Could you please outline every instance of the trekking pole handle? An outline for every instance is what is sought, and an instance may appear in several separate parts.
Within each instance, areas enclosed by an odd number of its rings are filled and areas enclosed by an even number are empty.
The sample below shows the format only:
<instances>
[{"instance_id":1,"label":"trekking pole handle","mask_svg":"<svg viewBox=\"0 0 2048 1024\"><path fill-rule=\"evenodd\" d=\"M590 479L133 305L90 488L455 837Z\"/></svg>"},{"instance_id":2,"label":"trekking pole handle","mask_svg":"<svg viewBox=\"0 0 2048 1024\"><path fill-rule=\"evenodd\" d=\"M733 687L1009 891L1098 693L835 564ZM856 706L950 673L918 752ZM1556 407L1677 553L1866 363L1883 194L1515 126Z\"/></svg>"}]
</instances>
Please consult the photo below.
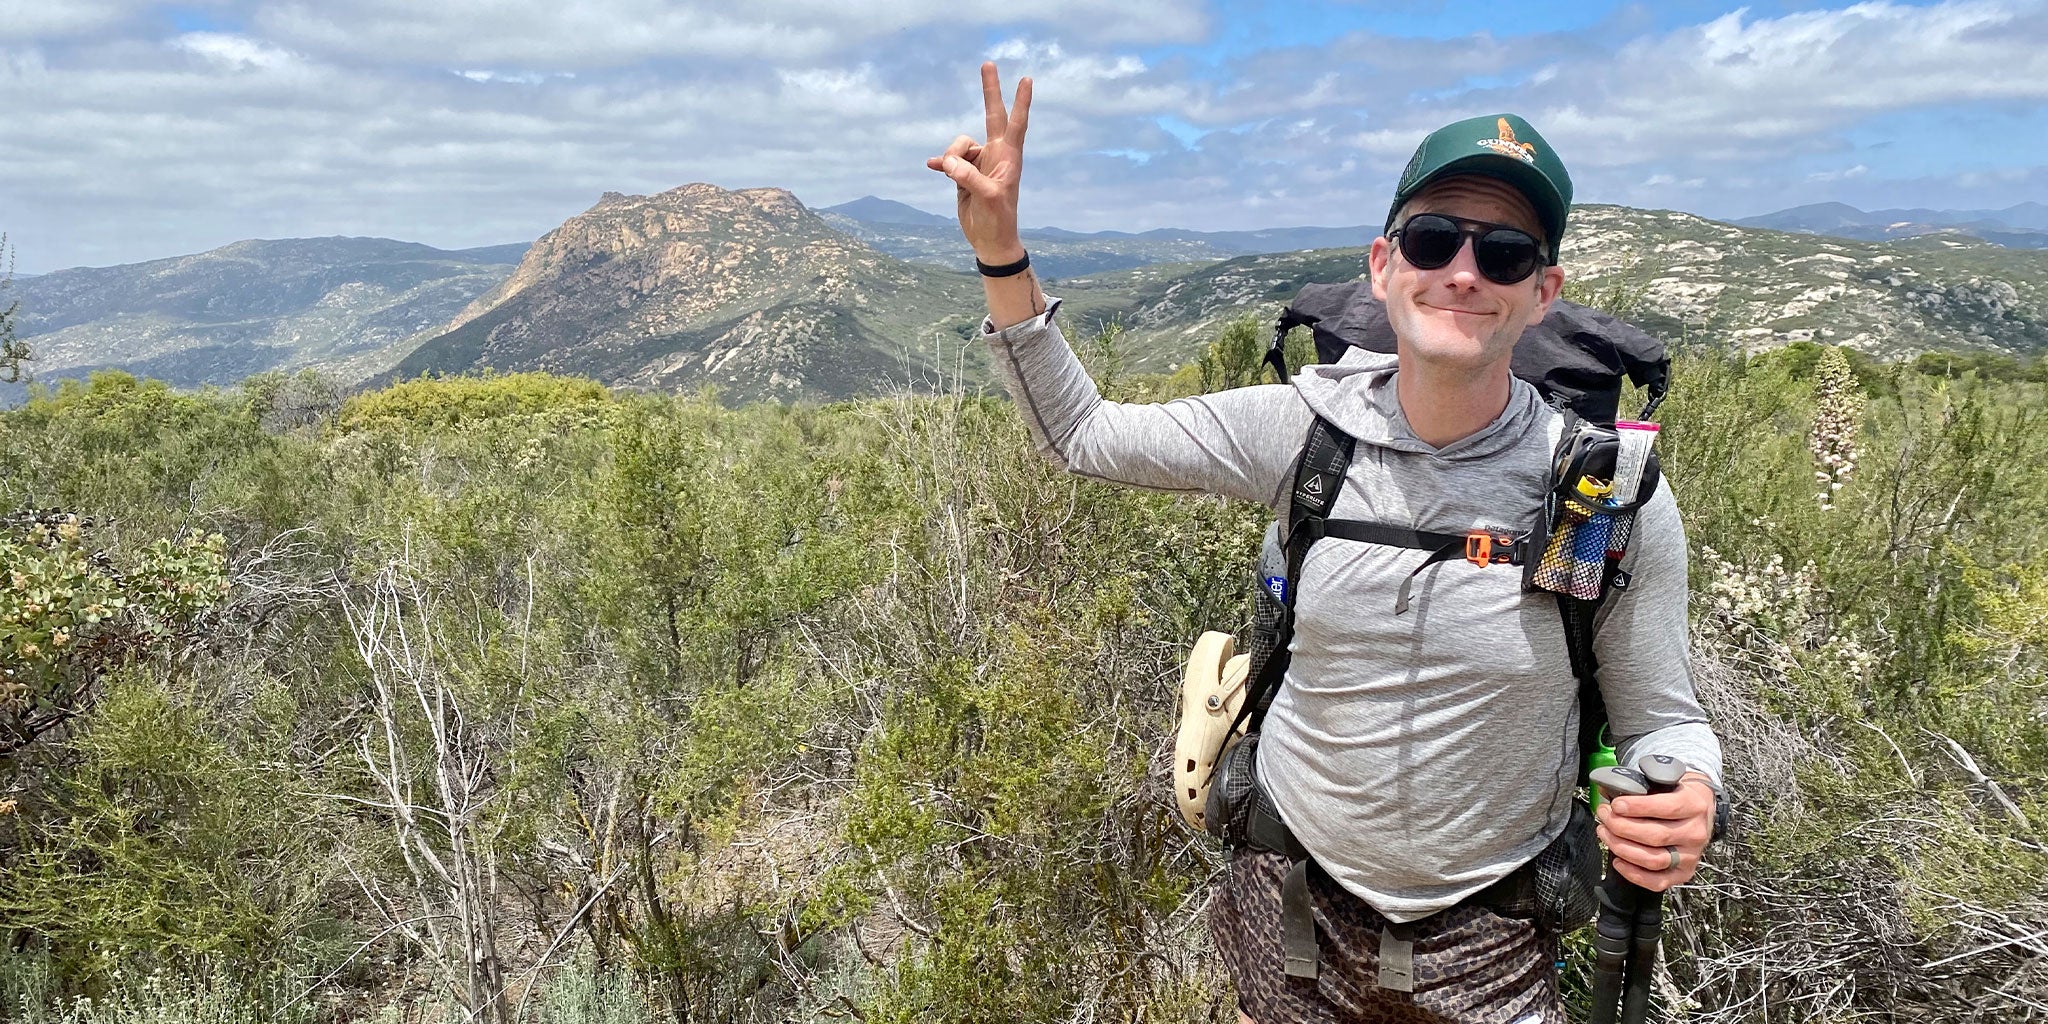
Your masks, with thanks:
<instances>
[{"instance_id":1,"label":"trekking pole handle","mask_svg":"<svg viewBox=\"0 0 2048 1024\"><path fill-rule=\"evenodd\" d=\"M1612 766L1597 768L1589 774L1590 780L1617 795L1642 795L1675 791L1689 767L1682 758L1652 753L1638 760L1636 767Z\"/></svg>"}]
</instances>

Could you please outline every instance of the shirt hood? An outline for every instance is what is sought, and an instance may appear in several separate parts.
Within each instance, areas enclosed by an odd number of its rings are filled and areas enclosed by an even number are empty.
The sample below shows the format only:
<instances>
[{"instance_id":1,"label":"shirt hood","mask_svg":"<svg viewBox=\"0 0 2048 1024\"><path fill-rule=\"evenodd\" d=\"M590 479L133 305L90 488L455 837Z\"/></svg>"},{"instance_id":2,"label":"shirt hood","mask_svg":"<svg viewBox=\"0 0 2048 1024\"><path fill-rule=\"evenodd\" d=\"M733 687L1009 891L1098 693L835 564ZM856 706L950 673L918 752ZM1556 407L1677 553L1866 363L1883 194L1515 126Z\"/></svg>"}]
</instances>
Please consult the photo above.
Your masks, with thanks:
<instances>
[{"instance_id":1,"label":"shirt hood","mask_svg":"<svg viewBox=\"0 0 2048 1024\"><path fill-rule=\"evenodd\" d=\"M1484 458L1512 447L1531 430L1544 428L1554 415L1533 386L1518 378L1511 378L1510 397L1502 413L1481 430L1439 449L1416 437L1400 407L1395 384L1398 357L1353 346L1335 363L1304 366L1294 377L1293 385L1308 408L1357 440L1392 450L1432 455L1457 460Z\"/></svg>"}]
</instances>

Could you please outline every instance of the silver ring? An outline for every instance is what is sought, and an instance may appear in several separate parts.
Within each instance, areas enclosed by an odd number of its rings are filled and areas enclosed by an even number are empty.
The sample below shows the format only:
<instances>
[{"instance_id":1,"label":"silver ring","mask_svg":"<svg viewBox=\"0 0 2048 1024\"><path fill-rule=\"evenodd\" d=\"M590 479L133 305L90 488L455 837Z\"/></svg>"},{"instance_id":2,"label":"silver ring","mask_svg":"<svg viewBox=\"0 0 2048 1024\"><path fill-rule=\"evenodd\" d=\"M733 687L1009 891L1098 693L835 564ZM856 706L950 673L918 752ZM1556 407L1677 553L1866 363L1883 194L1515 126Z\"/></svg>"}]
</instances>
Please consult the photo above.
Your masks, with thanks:
<instances>
[{"instance_id":1,"label":"silver ring","mask_svg":"<svg viewBox=\"0 0 2048 1024\"><path fill-rule=\"evenodd\" d=\"M1674 846L1667 846L1666 849L1670 856L1670 862L1665 871L1675 871L1680 867L1682 860L1679 850Z\"/></svg>"}]
</instances>

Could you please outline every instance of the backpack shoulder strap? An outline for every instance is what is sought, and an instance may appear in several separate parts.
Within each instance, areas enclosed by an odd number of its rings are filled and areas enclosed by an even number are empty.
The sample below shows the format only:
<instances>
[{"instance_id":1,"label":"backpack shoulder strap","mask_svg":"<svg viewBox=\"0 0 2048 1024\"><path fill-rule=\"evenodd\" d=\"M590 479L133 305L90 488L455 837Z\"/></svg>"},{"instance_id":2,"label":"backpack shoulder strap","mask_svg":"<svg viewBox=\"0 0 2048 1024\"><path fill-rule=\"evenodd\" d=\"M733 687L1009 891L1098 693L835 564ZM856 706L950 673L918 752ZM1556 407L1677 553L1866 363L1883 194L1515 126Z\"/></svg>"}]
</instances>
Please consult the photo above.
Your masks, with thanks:
<instances>
[{"instance_id":1,"label":"backpack shoulder strap","mask_svg":"<svg viewBox=\"0 0 2048 1024\"><path fill-rule=\"evenodd\" d=\"M1571 668L1576 683L1579 714L1576 763L1580 785L1585 785L1590 768L1588 757L1599 745L1606 726L1604 699L1599 686L1594 648L1596 618L1601 599L1581 599L1557 591L1554 596L1558 605ZM1560 416L1560 426L1552 464L1553 479L1565 471L1570 448L1581 421L1577 412L1568 405L1557 406ZM1553 493L1546 495L1546 521L1553 519L1557 498ZM1609 591L1604 585L1600 591L1603 598Z\"/></svg>"},{"instance_id":2,"label":"backpack shoulder strap","mask_svg":"<svg viewBox=\"0 0 2048 1024\"><path fill-rule=\"evenodd\" d=\"M1577 767L1580 786L1587 783L1591 767L1589 755L1602 746L1602 734L1606 731L1607 719L1604 701L1597 674L1597 659L1594 654L1595 624L1600 601L1579 599L1563 594L1555 594L1562 620L1571 667L1577 684L1579 721Z\"/></svg>"},{"instance_id":3,"label":"backpack shoulder strap","mask_svg":"<svg viewBox=\"0 0 2048 1024\"><path fill-rule=\"evenodd\" d=\"M1281 539L1290 549L1290 577L1297 572L1295 535L1300 524L1313 520L1326 519L1332 510L1355 449L1355 440L1318 415L1312 423L1295 468L1295 482L1291 492L1286 535ZM1306 544L1299 547L1305 554Z\"/></svg>"},{"instance_id":4,"label":"backpack shoulder strap","mask_svg":"<svg viewBox=\"0 0 2048 1024\"><path fill-rule=\"evenodd\" d=\"M1355 449L1356 440L1319 415L1310 426L1301 452L1296 460L1288 510L1283 521L1281 540L1286 561L1285 578L1278 595L1284 608L1275 628L1274 647L1250 686L1238 719L1249 719L1250 729L1256 732L1285 675L1288 665L1298 581L1306 552L1321 532L1315 528L1327 519L1336 502Z\"/></svg>"}]
</instances>

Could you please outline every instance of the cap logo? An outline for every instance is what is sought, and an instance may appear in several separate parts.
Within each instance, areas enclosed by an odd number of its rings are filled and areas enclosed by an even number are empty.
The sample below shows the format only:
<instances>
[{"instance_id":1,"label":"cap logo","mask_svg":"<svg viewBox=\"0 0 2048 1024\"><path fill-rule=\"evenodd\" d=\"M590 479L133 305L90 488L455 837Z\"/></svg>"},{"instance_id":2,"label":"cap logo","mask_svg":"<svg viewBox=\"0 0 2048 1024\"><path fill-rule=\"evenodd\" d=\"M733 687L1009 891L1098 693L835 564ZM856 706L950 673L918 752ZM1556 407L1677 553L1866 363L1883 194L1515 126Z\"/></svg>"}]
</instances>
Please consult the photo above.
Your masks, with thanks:
<instances>
[{"instance_id":1,"label":"cap logo","mask_svg":"<svg viewBox=\"0 0 2048 1024\"><path fill-rule=\"evenodd\" d=\"M1497 138L1478 140L1477 145L1502 155L1512 157L1534 165L1534 146L1529 143L1517 141L1512 127L1505 118L1497 118Z\"/></svg>"}]
</instances>

